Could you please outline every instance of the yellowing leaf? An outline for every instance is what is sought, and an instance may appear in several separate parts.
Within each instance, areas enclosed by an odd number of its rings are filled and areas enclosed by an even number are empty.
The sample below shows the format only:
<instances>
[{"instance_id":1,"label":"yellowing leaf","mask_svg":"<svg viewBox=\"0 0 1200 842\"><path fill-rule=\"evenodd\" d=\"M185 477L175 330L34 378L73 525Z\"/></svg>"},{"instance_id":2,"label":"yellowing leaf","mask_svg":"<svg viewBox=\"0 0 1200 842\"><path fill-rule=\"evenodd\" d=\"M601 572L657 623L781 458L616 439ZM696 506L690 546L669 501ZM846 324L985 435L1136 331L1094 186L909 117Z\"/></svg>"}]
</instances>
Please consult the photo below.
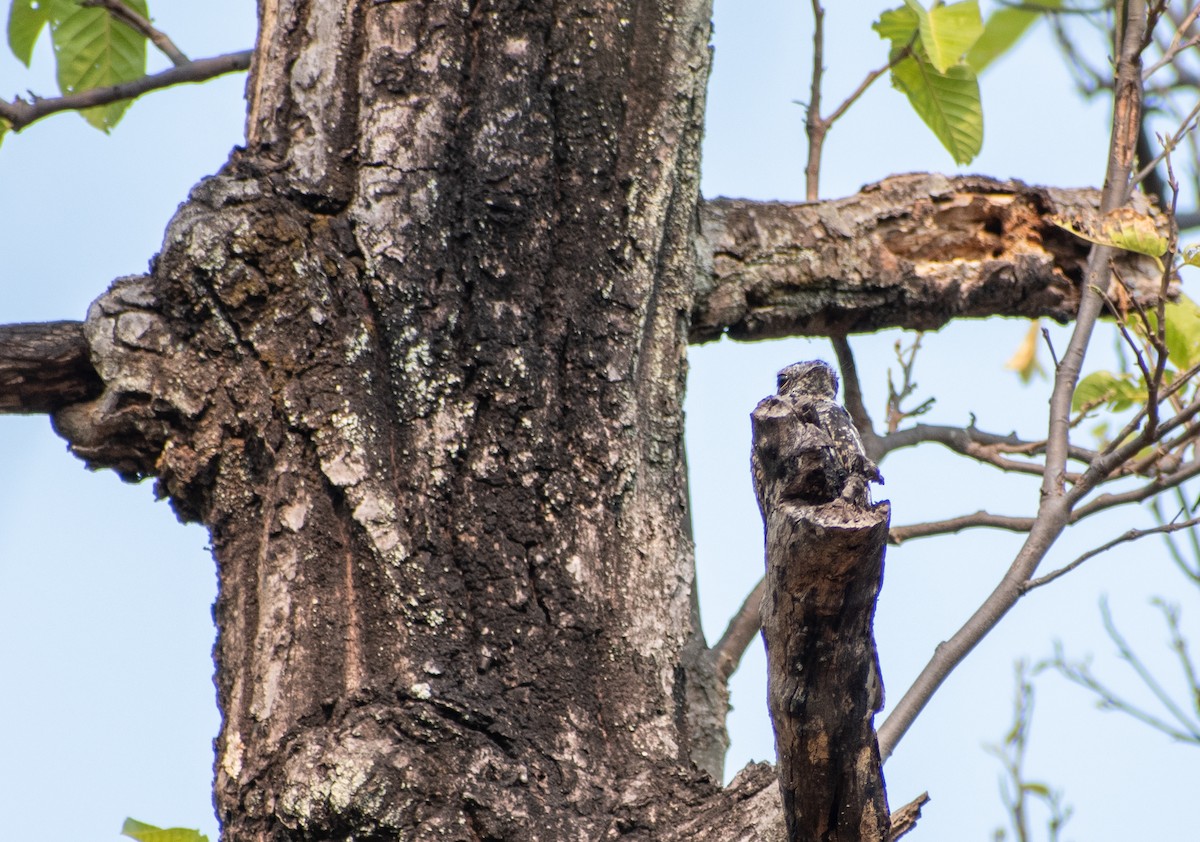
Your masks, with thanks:
<instances>
[{"instance_id":1,"label":"yellowing leaf","mask_svg":"<svg viewBox=\"0 0 1200 842\"><path fill-rule=\"evenodd\" d=\"M1037 351L1041 334L1040 323L1034 320L1014 355L1005 363L1005 368L1016 372L1023 383L1029 383L1035 374L1044 374L1044 371L1037 357Z\"/></svg>"},{"instance_id":2,"label":"yellowing leaf","mask_svg":"<svg viewBox=\"0 0 1200 842\"><path fill-rule=\"evenodd\" d=\"M1081 238L1100 245L1108 246L1149 256L1155 260L1160 270L1164 269L1161 258L1166 252L1169 240L1158 229L1153 218L1129 208L1118 208L1102 217L1097 223L1081 219L1051 218L1053 223Z\"/></svg>"},{"instance_id":3,"label":"yellowing leaf","mask_svg":"<svg viewBox=\"0 0 1200 842\"><path fill-rule=\"evenodd\" d=\"M1182 261L1184 265L1196 267L1200 267L1200 245L1191 245L1184 248L1182 252Z\"/></svg>"}]
</instances>

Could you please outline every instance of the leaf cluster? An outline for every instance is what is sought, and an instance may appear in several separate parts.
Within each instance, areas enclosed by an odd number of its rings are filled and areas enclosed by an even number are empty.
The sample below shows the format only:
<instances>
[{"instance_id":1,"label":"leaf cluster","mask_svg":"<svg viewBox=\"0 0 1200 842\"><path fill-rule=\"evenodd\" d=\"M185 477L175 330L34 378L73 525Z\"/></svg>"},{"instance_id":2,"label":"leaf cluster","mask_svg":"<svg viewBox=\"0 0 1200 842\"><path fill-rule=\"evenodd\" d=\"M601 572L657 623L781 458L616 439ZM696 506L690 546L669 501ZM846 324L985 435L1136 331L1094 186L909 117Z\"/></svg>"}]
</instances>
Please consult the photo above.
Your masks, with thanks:
<instances>
[{"instance_id":1,"label":"leaf cluster","mask_svg":"<svg viewBox=\"0 0 1200 842\"><path fill-rule=\"evenodd\" d=\"M977 0L966 0L946 5L936 1L928 10L915 0L905 0L904 5L884 12L873 26L881 38L890 42L889 63L893 85L907 96L911 105L958 164L967 164L977 156L983 143L983 115L977 75L1015 44L1042 13L1060 9L1061 0L999 8L984 23Z\"/></svg>"}]
</instances>

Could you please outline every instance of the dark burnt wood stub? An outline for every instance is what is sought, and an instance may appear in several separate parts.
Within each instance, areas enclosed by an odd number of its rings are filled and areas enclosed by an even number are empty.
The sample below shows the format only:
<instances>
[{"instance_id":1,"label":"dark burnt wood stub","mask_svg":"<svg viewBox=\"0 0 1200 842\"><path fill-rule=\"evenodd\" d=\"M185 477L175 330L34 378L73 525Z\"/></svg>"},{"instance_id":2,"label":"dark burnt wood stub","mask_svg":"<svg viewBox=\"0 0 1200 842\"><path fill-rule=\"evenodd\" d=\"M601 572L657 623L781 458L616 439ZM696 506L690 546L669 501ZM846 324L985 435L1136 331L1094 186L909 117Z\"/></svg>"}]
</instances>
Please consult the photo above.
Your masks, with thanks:
<instances>
[{"instance_id":1,"label":"dark burnt wood stub","mask_svg":"<svg viewBox=\"0 0 1200 842\"><path fill-rule=\"evenodd\" d=\"M810 390L814 378L786 376L797 369L826 370L829 383L837 384L831 369L820 362L787 367L781 374L779 394L764 399L753 412L753 476L765 524L766 588L761 611L768 663L768 703L776 735L778 774L789 841L883 842L891 826L873 720L883 698L872 628L890 514L888 503L871 504L867 484L879 478L873 464L866 458L843 410L832 401L833 389Z\"/></svg>"}]
</instances>

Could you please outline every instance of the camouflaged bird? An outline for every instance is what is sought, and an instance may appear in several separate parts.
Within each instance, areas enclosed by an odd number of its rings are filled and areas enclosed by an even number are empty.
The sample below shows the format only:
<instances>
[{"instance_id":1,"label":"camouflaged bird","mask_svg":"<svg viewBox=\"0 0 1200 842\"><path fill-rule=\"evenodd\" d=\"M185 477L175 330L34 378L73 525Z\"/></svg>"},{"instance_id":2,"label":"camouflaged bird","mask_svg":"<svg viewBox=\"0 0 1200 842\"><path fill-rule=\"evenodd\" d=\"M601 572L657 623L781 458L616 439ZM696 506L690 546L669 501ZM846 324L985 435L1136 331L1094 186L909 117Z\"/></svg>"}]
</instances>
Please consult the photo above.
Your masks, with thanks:
<instances>
[{"instance_id":1,"label":"camouflaged bird","mask_svg":"<svg viewBox=\"0 0 1200 842\"><path fill-rule=\"evenodd\" d=\"M837 375L831 366L819 359L790 365L780 370L777 376L777 394L792 403L802 420L817 427L827 435L832 444L831 456L841 470L841 487L835 496L862 505L868 505L870 501L867 483L872 481L882 483L882 478L875 463L867 457L861 438L848 413L835 399L839 384Z\"/></svg>"}]
</instances>

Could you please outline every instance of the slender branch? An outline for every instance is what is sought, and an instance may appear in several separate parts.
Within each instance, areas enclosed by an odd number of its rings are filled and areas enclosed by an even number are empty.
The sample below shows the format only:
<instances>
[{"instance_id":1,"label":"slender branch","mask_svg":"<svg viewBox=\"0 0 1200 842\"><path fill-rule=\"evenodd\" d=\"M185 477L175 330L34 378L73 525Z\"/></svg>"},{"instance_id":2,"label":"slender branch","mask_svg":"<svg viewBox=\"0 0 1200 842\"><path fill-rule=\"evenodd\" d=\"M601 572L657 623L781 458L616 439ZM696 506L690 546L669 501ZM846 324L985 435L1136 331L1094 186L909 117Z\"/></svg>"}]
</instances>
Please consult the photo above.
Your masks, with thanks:
<instances>
[{"instance_id":1,"label":"slender branch","mask_svg":"<svg viewBox=\"0 0 1200 842\"><path fill-rule=\"evenodd\" d=\"M1141 502L1165 490L1175 487L1192 478L1200 475L1200 460L1194 460L1181 466L1178 470L1155 478L1145 485L1127 492L1102 494L1076 509L1071 516L1071 522L1077 521L1103 510L1130 503Z\"/></svg>"},{"instance_id":2,"label":"slender branch","mask_svg":"<svg viewBox=\"0 0 1200 842\"><path fill-rule=\"evenodd\" d=\"M102 7L113 17L141 34L151 42L178 67L189 64L190 60L167 35L153 26L150 21L119 0L79 0L82 7Z\"/></svg>"},{"instance_id":3,"label":"slender branch","mask_svg":"<svg viewBox=\"0 0 1200 842\"><path fill-rule=\"evenodd\" d=\"M1132 178L1132 183L1137 184L1148 179L1155 171L1157 167L1170 154L1189 132L1195 128L1195 120L1200 114L1200 102L1197 103L1181 122L1179 129L1170 137L1163 141L1163 148L1161 152L1145 163Z\"/></svg>"},{"instance_id":4,"label":"slender branch","mask_svg":"<svg viewBox=\"0 0 1200 842\"><path fill-rule=\"evenodd\" d=\"M823 28L824 10L819 0L811 0L814 21L813 36L813 63L810 90L810 97L806 113L806 130L809 140L805 176L806 199L811 202L816 201L819 195L820 162L824 139L830 125L829 121L823 120L820 115L821 85L824 68L823 63L824 41Z\"/></svg>"},{"instance_id":5,"label":"slender branch","mask_svg":"<svg viewBox=\"0 0 1200 842\"><path fill-rule=\"evenodd\" d=\"M19 97L10 102L0 102L0 119L7 121L14 130L19 130L38 120L58 112L79 110L137 97L149 92L182 83L202 82L224 74L245 70L249 67L252 51L248 50L211 58L198 60L132 81L110 86L90 89L54 98L25 100Z\"/></svg>"},{"instance_id":6,"label":"slender branch","mask_svg":"<svg viewBox=\"0 0 1200 842\"><path fill-rule=\"evenodd\" d=\"M1182 725L1191 735L1191 740L1200 742L1200 730L1173 700L1117 629L1106 600L1101 601L1101 613L1106 632L1117 646L1120 657L1132 667L1144 684L1178 723Z\"/></svg>"},{"instance_id":7,"label":"slender branch","mask_svg":"<svg viewBox=\"0 0 1200 842\"><path fill-rule=\"evenodd\" d=\"M885 65L869 72L855 89L826 119L827 124L831 125L843 115L866 91L879 77L890 70L901 60L909 56L909 49L901 51Z\"/></svg>"},{"instance_id":8,"label":"slender branch","mask_svg":"<svg viewBox=\"0 0 1200 842\"><path fill-rule=\"evenodd\" d=\"M1183 553L1171 535L1165 535L1164 540L1171 558L1178 568L1195 584L1200 584L1200 569L1194 569L1184 557ZM1169 521L1163 516L1160 499L1151 500L1150 508L1155 519L1160 525ZM1197 537L1196 530L1191 530L1188 534L1189 542L1193 557L1200 560L1200 541ZM1177 486L1175 490L1176 498L1179 503L1181 512L1190 511L1190 507L1181 486Z\"/></svg>"},{"instance_id":9,"label":"slender branch","mask_svg":"<svg viewBox=\"0 0 1200 842\"><path fill-rule=\"evenodd\" d=\"M823 22L824 10L819 0L811 0L814 20L813 41L813 65L810 88L810 94L806 115L806 132L809 138L808 151L805 172L807 201L814 202L818 200L821 157L825 138L829 130L878 78L910 54L910 48L896 51L885 65L868 73L853 92L842 101L828 117L822 118L820 112L824 46Z\"/></svg>"},{"instance_id":10,"label":"slender branch","mask_svg":"<svg viewBox=\"0 0 1200 842\"><path fill-rule=\"evenodd\" d=\"M1195 35L1185 39L1182 37L1195 21L1200 12L1200 3L1191 9L1188 13L1178 24L1174 35L1170 43L1162 52L1161 57L1143 72L1143 80L1147 80L1161 68L1172 63L1180 52L1200 43L1200 35Z\"/></svg>"},{"instance_id":11,"label":"slender branch","mask_svg":"<svg viewBox=\"0 0 1200 842\"><path fill-rule=\"evenodd\" d=\"M1094 327L1103 307L1102 293L1107 291L1113 254L1109 247L1096 247L1091 250L1080 307L1072 335L1056 373L1051 399L1045 470L1038 513L1029 534L1006 574L988 598L950 639L937 647L930 661L878 731L881 756L887 758L929 700L963 658L997 625L1022 595L1021 585L1028 580L1069 521L1072 506L1064 485L1071 424L1071 402ZM1117 58L1111 142L1100 212L1105 214L1127 203L1130 193L1130 179L1140 122L1142 93L1140 52L1146 27L1146 7L1143 0L1127 0L1121 9Z\"/></svg>"},{"instance_id":12,"label":"slender branch","mask_svg":"<svg viewBox=\"0 0 1200 842\"><path fill-rule=\"evenodd\" d=\"M892 527L889 533L889 543L897 545L911 539L954 533L970 528L983 527L991 527L1016 532L1027 532L1034 526L1034 518L998 515L981 510L975 513L945 520L922 523L896 527Z\"/></svg>"},{"instance_id":13,"label":"slender branch","mask_svg":"<svg viewBox=\"0 0 1200 842\"><path fill-rule=\"evenodd\" d=\"M1028 455L1043 451L1046 442L1026 442L1013 435L1003 436L983 432L974 427L959 428L939 425L917 424L882 437L879 441L877 459L895 450L928 442L937 443L955 452L1006 471L1043 476L1044 466L1035 462L1025 462L1006 458L1000 454L1009 453ZM1096 454L1088 449L1072 446L1067 453L1071 459L1088 463ZM1079 475L1068 471L1065 476L1068 481L1075 481Z\"/></svg>"},{"instance_id":14,"label":"slender branch","mask_svg":"<svg viewBox=\"0 0 1200 842\"><path fill-rule=\"evenodd\" d=\"M883 440L874 430L873 424L864 402L856 365L851 347L846 335L833 335L831 340L838 362L838 366L842 376L844 404L861 437L868 456L877 462L885 452L881 444Z\"/></svg>"},{"instance_id":15,"label":"slender branch","mask_svg":"<svg viewBox=\"0 0 1200 842\"><path fill-rule=\"evenodd\" d=\"M1026 581L1021 587L1023 594L1048 584L1076 569L1088 560L1121 544L1137 540L1151 535L1166 534L1192 527L1200 523L1200 518L1193 518L1182 522L1166 524L1147 529L1131 529L1114 539L1083 554L1070 563L1048 574Z\"/></svg>"},{"instance_id":16,"label":"slender branch","mask_svg":"<svg viewBox=\"0 0 1200 842\"><path fill-rule=\"evenodd\" d=\"M1179 659L1181 671L1188 686L1189 695L1196 713L1200 716L1200 679L1198 679L1197 671L1187 650L1187 644L1180 627L1180 614L1179 607L1158 599L1156 603L1162 612L1168 627L1171 643L1171 648Z\"/></svg>"},{"instance_id":17,"label":"slender branch","mask_svg":"<svg viewBox=\"0 0 1200 842\"><path fill-rule=\"evenodd\" d=\"M727 681L736 669L742 657L761 627L760 608L767 581L763 577L758 583L731 620L721 638L710 650L718 677L722 681Z\"/></svg>"},{"instance_id":18,"label":"slender branch","mask_svg":"<svg viewBox=\"0 0 1200 842\"><path fill-rule=\"evenodd\" d=\"M892 527L889 534L889 543L899 544L907 540L955 533L969 528L988 527L1017 532L1028 532L1034 529L1036 518L998 515L983 511L944 520ZM1183 483L1200 475L1200 458L1185 464L1172 473L1160 475L1145 485L1125 492L1103 494L1088 503L1073 510L1068 517L1068 524L1073 524L1100 512L1113 508L1147 500L1166 490L1177 488Z\"/></svg>"}]
</instances>

